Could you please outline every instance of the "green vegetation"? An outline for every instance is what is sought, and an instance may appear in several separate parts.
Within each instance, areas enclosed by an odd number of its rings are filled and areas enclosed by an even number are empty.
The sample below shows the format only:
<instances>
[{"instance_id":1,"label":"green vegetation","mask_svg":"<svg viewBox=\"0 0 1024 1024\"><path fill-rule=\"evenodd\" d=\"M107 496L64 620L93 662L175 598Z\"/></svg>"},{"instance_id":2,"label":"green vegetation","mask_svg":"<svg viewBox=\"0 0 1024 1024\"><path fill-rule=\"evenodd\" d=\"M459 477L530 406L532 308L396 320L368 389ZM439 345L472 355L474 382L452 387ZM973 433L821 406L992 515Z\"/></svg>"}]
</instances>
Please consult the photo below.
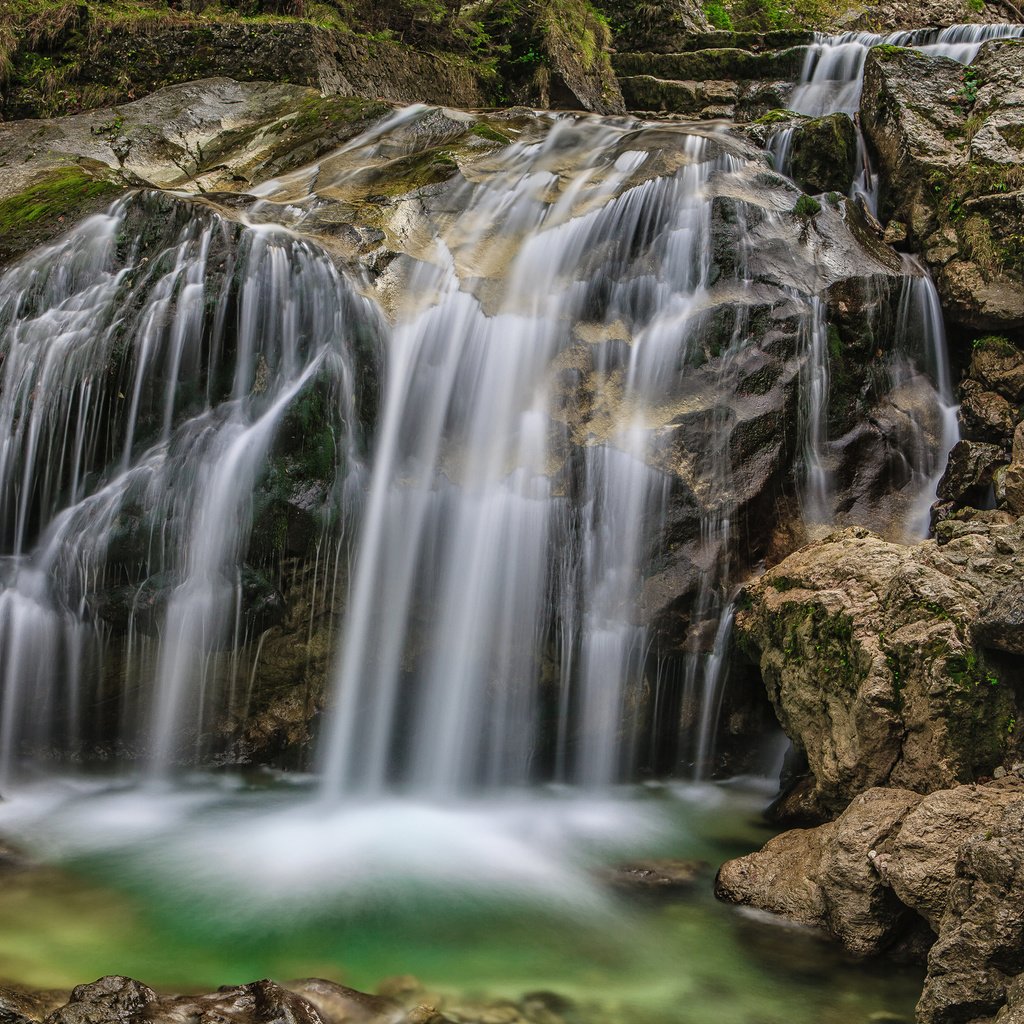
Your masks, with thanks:
<instances>
[{"instance_id":1,"label":"green vegetation","mask_svg":"<svg viewBox=\"0 0 1024 1024\"><path fill-rule=\"evenodd\" d=\"M793 213L798 216L807 219L812 218L821 212L822 206L817 200L810 196L803 194L798 198L793 208Z\"/></svg>"},{"instance_id":2,"label":"green vegetation","mask_svg":"<svg viewBox=\"0 0 1024 1024\"><path fill-rule=\"evenodd\" d=\"M107 179L93 176L77 165L56 169L23 191L0 201L0 235L5 253L21 251L59 230L66 219L89 208L120 190L120 186Z\"/></svg>"},{"instance_id":3,"label":"green vegetation","mask_svg":"<svg viewBox=\"0 0 1024 1024\"><path fill-rule=\"evenodd\" d=\"M731 16L721 0L709 0L702 5L704 13L710 24L716 29L725 31L729 31L733 30L733 24Z\"/></svg>"},{"instance_id":4,"label":"green vegetation","mask_svg":"<svg viewBox=\"0 0 1024 1024\"><path fill-rule=\"evenodd\" d=\"M704 13L715 28L754 32L808 30L823 29L833 24L838 16L859 6L854 0L837 0L833 3L822 0L711 0L706 0L703 6Z\"/></svg>"},{"instance_id":5,"label":"green vegetation","mask_svg":"<svg viewBox=\"0 0 1024 1024\"><path fill-rule=\"evenodd\" d=\"M1018 351L1016 347L1008 338L1000 336L990 335L975 339L972 346L974 350L981 351L991 351L1002 355L1011 356L1016 355Z\"/></svg>"}]
</instances>

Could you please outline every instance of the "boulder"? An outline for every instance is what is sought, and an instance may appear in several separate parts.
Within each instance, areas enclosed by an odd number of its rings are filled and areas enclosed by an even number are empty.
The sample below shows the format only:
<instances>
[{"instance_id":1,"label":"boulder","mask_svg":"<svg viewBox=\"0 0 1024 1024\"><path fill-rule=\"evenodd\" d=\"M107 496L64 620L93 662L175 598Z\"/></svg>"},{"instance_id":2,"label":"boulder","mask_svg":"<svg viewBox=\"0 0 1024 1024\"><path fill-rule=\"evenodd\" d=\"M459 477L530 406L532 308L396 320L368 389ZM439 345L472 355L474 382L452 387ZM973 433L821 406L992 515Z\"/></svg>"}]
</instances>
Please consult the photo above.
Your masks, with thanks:
<instances>
[{"instance_id":1,"label":"boulder","mask_svg":"<svg viewBox=\"0 0 1024 1024\"><path fill-rule=\"evenodd\" d=\"M858 796L836 820L812 829L792 830L772 839L762 850L726 863L719 871L715 889L718 898L785 916L795 922L823 929L857 956L927 953L928 975L917 1018L924 1024L955 1024L993 1015L1002 1006L1016 977L1024 972L1024 843L1024 780L1009 774L1000 781L940 791L924 796L902 789L874 788Z\"/></svg>"},{"instance_id":2,"label":"boulder","mask_svg":"<svg viewBox=\"0 0 1024 1024\"><path fill-rule=\"evenodd\" d=\"M724 864L715 882L715 893L721 899L775 913L806 925L823 928L842 942L847 949L859 955L880 954L908 932L912 917L877 872L869 855L888 842L908 813L920 802L921 796L908 790L874 788L858 796L837 820L812 829L794 829L769 841L762 850Z\"/></svg>"},{"instance_id":3,"label":"boulder","mask_svg":"<svg viewBox=\"0 0 1024 1024\"><path fill-rule=\"evenodd\" d=\"M1024 277L1019 228L1024 199L1024 141L1017 132L1024 104L1024 47L1015 41L986 44L969 69L949 59L890 46L874 47L866 60L860 118L867 138L875 151L884 184L881 212L884 219L893 218L907 225L909 244L921 251L934 274L947 316L968 328L1018 330L1024 326Z\"/></svg>"},{"instance_id":4,"label":"boulder","mask_svg":"<svg viewBox=\"0 0 1024 1024\"><path fill-rule=\"evenodd\" d=\"M928 974L917 1012L919 1024L953 1024L995 1017L1002 1024L1019 1020L1022 1013L1021 988L1024 977L1024 799L1017 799L1005 808L999 821L982 825L957 849L955 874L939 924L939 936L928 957ZM945 845L953 845L948 834L936 838Z\"/></svg>"},{"instance_id":5,"label":"boulder","mask_svg":"<svg viewBox=\"0 0 1024 1024\"><path fill-rule=\"evenodd\" d=\"M846 195L856 173L857 140L855 127L850 117L840 112L824 117L802 120L796 127L790 150L790 175L799 186L809 193L837 192Z\"/></svg>"},{"instance_id":6,"label":"boulder","mask_svg":"<svg viewBox=\"0 0 1024 1024\"><path fill-rule=\"evenodd\" d=\"M739 646L758 664L782 728L807 758L820 806L838 812L865 789L887 784L925 793L987 774L1002 760L1011 741L1017 708L1014 687L1020 668L990 665L974 644L973 629L995 586L1015 579L1024 549L1024 523L996 519L949 523L941 545L931 541L912 547L884 541L863 529L851 527L795 552L744 589L734 627Z\"/></svg>"}]
</instances>

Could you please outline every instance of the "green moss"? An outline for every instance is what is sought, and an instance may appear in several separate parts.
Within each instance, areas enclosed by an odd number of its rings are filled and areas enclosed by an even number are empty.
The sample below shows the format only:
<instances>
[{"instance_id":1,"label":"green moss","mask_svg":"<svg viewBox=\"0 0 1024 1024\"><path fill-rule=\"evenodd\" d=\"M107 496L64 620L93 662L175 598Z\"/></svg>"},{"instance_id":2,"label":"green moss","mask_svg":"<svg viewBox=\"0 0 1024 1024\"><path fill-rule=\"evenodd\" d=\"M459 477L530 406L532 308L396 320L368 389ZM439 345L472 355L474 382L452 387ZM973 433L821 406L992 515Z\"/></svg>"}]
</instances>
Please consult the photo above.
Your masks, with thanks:
<instances>
[{"instance_id":1,"label":"green moss","mask_svg":"<svg viewBox=\"0 0 1024 1024\"><path fill-rule=\"evenodd\" d=\"M511 139L486 122L477 122L471 129L472 134L488 141L496 143L500 145L507 145L511 143Z\"/></svg>"},{"instance_id":2,"label":"green moss","mask_svg":"<svg viewBox=\"0 0 1024 1024\"><path fill-rule=\"evenodd\" d=\"M771 110L754 121L753 123L763 125L769 125L796 120L800 120L804 117L794 111L779 108Z\"/></svg>"},{"instance_id":3,"label":"green moss","mask_svg":"<svg viewBox=\"0 0 1024 1024\"><path fill-rule=\"evenodd\" d=\"M1013 356L1018 354L1018 349L1010 340L1002 336L989 335L976 339L973 343L973 349L980 351L991 351L1006 356Z\"/></svg>"},{"instance_id":4,"label":"green moss","mask_svg":"<svg viewBox=\"0 0 1024 1024\"><path fill-rule=\"evenodd\" d=\"M17 194L0 201L0 234L7 243L15 237L42 226L59 224L78 210L104 196L112 196L120 190L120 185L107 179L94 177L78 166L58 168Z\"/></svg>"},{"instance_id":5,"label":"green moss","mask_svg":"<svg viewBox=\"0 0 1024 1024\"><path fill-rule=\"evenodd\" d=\"M776 591L783 592L787 592L794 589L800 589L804 587L804 583L797 579L782 575L784 576L773 576L767 581Z\"/></svg>"},{"instance_id":6,"label":"green moss","mask_svg":"<svg viewBox=\"0 0 1024 1024\"><path fill-rule=\"evenodd\" d=\"M872 53L877 55L877 59L886 60L901 56L905 54L915 52L905 47L896 46L888 44L882 44L872 48Z\"/></svg>"},{"instance_id":7,"label":"green moss","mask_svg":"<svg viewBox=\"0 0 1024 1024\"><path fill-rule=\"evenodd\" d=\"M796 202L793 208L793 213L798 216L807 219L812 218L821 212L821 204L811 196L805 195L801 195Z\"/></svg>"}]
</instances>

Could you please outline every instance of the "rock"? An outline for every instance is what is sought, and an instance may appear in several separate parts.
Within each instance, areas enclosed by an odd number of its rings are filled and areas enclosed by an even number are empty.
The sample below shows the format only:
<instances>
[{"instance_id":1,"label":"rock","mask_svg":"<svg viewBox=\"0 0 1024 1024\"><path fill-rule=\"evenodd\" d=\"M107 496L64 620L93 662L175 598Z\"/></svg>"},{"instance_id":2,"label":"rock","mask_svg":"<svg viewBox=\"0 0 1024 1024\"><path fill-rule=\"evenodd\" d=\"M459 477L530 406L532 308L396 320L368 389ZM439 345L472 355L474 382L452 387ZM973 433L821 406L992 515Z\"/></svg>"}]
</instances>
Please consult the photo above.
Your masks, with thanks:
<instances>
[{"instance_id":1,"label":"rock","mask_svg":"<svg viewBox=\"0 0 1024 1024\"><path fill-rule=\"evenodd\" d=\"M1011 580L995 590L981 610L974 629L975 640L982 646L1016 655L1024 655L1024 580Z\"/></svg>"},{"instance_id":2,"label":"rock","mask_svg":"<svg viewBox=\"0 0 1024 1024\"><path fill-rule=\"evenodd\" d=\"M902 903L921 915L937 934L945 910L950 887L954 881L959 845L974 833L991 829L998 824L1009 805L1024 798L1024 786L1014 777L996 784L966 786L935 792L923 798L904 818L894 839L884 870L884 877Z\"/></svg>"},{"instance_id":3,"label":"rock","mask_svg":"<svg viewBox=\"0 0 1024 1024\"><path fill-rule=\"evenodd\" d=\"M126 13L112 30L65 33L51 49L27 35L15 53L0 109L7 118L41 118L119 103L176 84L221 76L244 82L285 83L313 88L317 94L355 96L405 103L424 101L462 107L485 106L491 81L473 63L384 38L367 36L298 19L252 21L242 20L133 18ZM33 62L42 59L62 84L60 91L41 88Z\"/></svg>"},{"instance_id":4,"label":"rock","mask_svg":"<svg viewBox=\"0 0 1024 1024\"><path fill-rule=\"evenodd\" d=\"M983 385L975 379L967 378L960 385L961 400L959 414L962 436L969 440L987 442L1005 446L1012 436L1015 424L1015 409L1008 400L996 392L985 390Z\"/></svg>"},{"instance_id":5,"label":"rock","mask_svg":"<svg viewBox=\"0 0 1024 1024\"><path fill-rule=\"evenodd\" d=\"M1018 799L1006 807L998 823L979 830L959 847L954 878L939 926L939 936L928 957L928 976L916 1013L919 1024L951 1024L995 1016L1004 1024L1020 1016L1021 977L1024 964L1024 799ZM943 841L951 846L949 835Z\"/></svg>"},{"instance_id":6,"label":"rock","mask_svg":"<svg viewBox=\"0 0 1024 1024\"><path fill-rule=\"evenodd\" d=\"M762 850L724 864L715 883L717 897L782 915L800 923L824 929L857 956L928 948L928 975L916 1019L927 1024L958 1024L995 1014L1007 999L1015 978L1024 973L1024 781L1010 775L996 784L958 787L924 796L898 789L872 789L857 797L836 820L813 829L789 831L768 842Z\"/></svg>"},{"instance_id":7,"label":"rock","mask_svg":"<svg viewBox=\"0 0 1024 1024\"><path fill-rule=\"evenodd\" d=\"M611 37L607 20L598 16L586 0L529 0L525 3L516 3L511 0L497 0L486 8L481 19L495 46L504 48L507 54L502 57L501 71L505 89L515 103L560 109L587 110L606 114L623 112L625 108L621 92L609 59Z\"/></svg>"},{"instance_id":8,"label":"rock","mask_svg":"<svg viewBox=\"0 0 1024 1024\"><path fill-rule=\"evenodd\" d=\"M846 114L838 113L823 117L801 121L794 134L790 151L791 178L808 193L836 192L846 195L856 172L857 137L853 121Z\"/></svg>"},{"instance_id":9,"label":"rock","mask_svg":"<svg viewBox=\"0 0 1024 1024\"><path fill-rule=\"evenodd\" d=\"M922 251L936 278L946 316L971 329L1020 329L1024 324L1024 267L1019 258L1019 228L1024 178L1024 142L1018 144L1012 125L1019 123L1024 104L1024 50L1015 42L986 44L968 71L954 61L894 47L874 47L866 60L861 109L863 131L877 153L883 181L882 214L907 224L909 244Z\"/></svg>"},{"instance_id":10,"label":"rock","mask_svg":"<svg viewBox=\"0 0 1024 1024\"><path fill-rule=\"evenodd\" d=\"M324 979L311 978L289 983L284 987L309 1002L317 1011L325 1024L360 1024L364 1022L376 1022L393 1021L403 1015L400 1004L392 1000L362 992Z\"/></svg>"},{"instance_id":11,"label":"rock","mask_svg":"<svg viewBox=\"0 0 1024 1024\"><path fill-rule=\"evenodd\" d=\"M5 1024L38 1024L56 1009L67 1002L68 993L35 991L18 986L0 985L0 1020Z\"/></svg>"},{"instance_id":12,"label":"rock","mask_svg":"<svg viewBox=\"0 0 1024 1024\"><path fill-rule=\"evenodd\" d=\"M937 495L940 501L953 502L955 506L985 507L985 499L992 488L996 470L1006 465L1005 453L999 445L963 440L957 443L950 452L946 469L937 486Z\"/></svg>"},{"instance_id":13,"label":"rock","mask_svg":"<svg viewBox=\"0 0 1024 1024\"><path fill-rule=\"evenodd\" d=\"M681 890L691 888L701 873L709 867L708 862L697 860L668 860L661 859L630 863L613 868L604 874L610 884L618 888L639 891L664 891Z\"/></svg>"},{"instance_id":14,"label":"rock","mask_svg":"<svg viewBox=\"0 0 1024 1024\"><path fill-rule=\"evenodd\" d=\"M745 589L734 627L739 646L758 664L781 725L795 745L806 754L818 802L836 812L869 787L889 784L924 793L987 773L1004 758L1017 710L1013 686L974 649L972 629L996 582L1016 578L1015 560L1024 552L1024 523L974 521L949 524L945 546L928 542L912 547L886 542L857 527L839 532L797 551Z\"/></svg>"},{"instance_id":15,"label":"rock","mask_svg":"<svg viewBox=\"0 0 1024 1024\"><path fill-rule=\"evenodd\" d=\"M762 850L724 864L717 877L714 890L719 898L779 914L805 925L823 928L842 942L846 948L859 955L879 954L900 939L910 928L911 914L897 900L879 873L877 852L889 840L907 814L922 798L907 790L875 788L859 795L836 821L815 828L791 830L769 841Z\"/></svg>"},{"instance_id":16,"label":"rock","mask_svg":"<svg viewBox=\"0 0 1024 1024\"><path fill-rule=\"evenodd\" d=\"M269 980L263 980L243 985L223 988L209 995L172 997L160 1000L158 1006L148 1008L145 1015L155 1024L222 1024L325 1024L320 1014L311 1002Z\"/></svg>"},{"instance_id":17,"label":"rock","mask_svg":"<svg viewBox=\"0 0 1024 1024\"><path fill-rule=\"evenodd\" d=\"M160 1000L154 990L132 979L121 976L105 976L95 982L78 986L72 990L69 1002L46 1017L46 1024L132 1024L154 1009Z\"/></svg>"},{"instance_id":18,"label":"rock","mask_svg":"<svg viewBox=\"0 0 1024 1024\"><path fill-rule=\"evenodd\" d=\"M995 336L988 336L975 341L972 351L970 364L967 371L967 378L976 382L989 391L994 392L1015 405L1024 401L1024 352L1006 338Z\"/></svg>"}]
</instances>

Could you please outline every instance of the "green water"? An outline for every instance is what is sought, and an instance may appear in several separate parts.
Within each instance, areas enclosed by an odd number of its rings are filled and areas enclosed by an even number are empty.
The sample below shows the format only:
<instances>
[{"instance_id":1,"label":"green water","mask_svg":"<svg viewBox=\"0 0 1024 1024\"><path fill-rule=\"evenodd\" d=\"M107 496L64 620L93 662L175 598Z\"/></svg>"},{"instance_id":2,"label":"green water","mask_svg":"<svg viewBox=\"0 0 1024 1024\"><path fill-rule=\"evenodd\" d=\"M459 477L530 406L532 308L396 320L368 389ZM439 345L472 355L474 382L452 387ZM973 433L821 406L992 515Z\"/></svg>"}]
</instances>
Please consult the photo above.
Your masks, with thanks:
<instances>
[{"instance_id":1,"label":"green water","mask_svg":"<svg viewBox=\"0 0 1024 1024\"><path fill-rule=\"evenodd\" d=\"M316 807L301 787L233 786L198 780L187 794L88 791L18 797L0 809L0 833L46 857L54 867L5 878L0 885L0 977L36 986L62 988L109 973L123 973L168 990L202 989L261 978L325 977L371 991L391 976L413 974L430 991L456 997L515 998L542 988L568 996L602 1020L664 1024L851 1024L887 1014L911 1018L921 975L852 962L811 933L720 904L711 895L714 865L761 845L770 834L759 822L756 800L724 791L631 790L597 802L555 794L439 810L403 804L335 813ZM594 878L600 867L629 856L695 857L709 862L693 889L674 898L615 895Z\"/></svg>"}]
</instances>

